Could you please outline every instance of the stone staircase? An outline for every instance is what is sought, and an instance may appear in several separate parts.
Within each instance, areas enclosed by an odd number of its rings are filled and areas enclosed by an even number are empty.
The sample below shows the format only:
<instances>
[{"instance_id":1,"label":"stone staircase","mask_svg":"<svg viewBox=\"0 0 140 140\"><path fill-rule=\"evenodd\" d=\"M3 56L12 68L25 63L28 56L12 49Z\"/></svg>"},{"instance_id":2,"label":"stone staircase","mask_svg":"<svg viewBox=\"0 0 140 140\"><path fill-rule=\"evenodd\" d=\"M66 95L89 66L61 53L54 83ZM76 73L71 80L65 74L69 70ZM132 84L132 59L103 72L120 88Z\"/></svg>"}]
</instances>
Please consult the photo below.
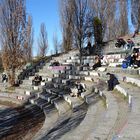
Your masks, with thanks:
<instances>
[{"instance_id":1,"label":"stone staircase","mask_svg":"<svg viewBox=\"0 0 140 140\"><path fill-rule=\"evenodd\" d=\"M94 56L84 56L82 59L82 68L80 65L78 53L77 51L71 51L67 54L64 54L58 57L52 58L52 61L57 60L61 63L61 66L55 67L50 67L49 64L51 63L46 63L40 70L38 67L37 73L42 76L45 81L38 87L34 87L31 85L32 77L24 80L20 87L23 91L19 94L29 96L28 101L29 99L30 104L28 105L34 107L32 108L37 108L41 115L40 117L45 116L42 127L37 131L36 130L32 139L37 140L41 139L44 140L46 139L51 140L57 139L64 140L66 139L71 140L112 140L116 138L123 140L137 140L140 138L139 129L139 106L140 108L139 99L139 88L140 84L139 69L128 69L124 70L120 68L112 67L105 66L95 71L89 69L86 65L88 62L91 67L94 63ZM108 72L115 73L120 81L120 85L116 86L115 90L108 93L105 81L106 81L106 73ZM86 92L82 92L81 97L71 97L70 94L71 93L70 88L73 87L75 81L77 80L86 85ZM115 91L117 90L124 95L122 96ZM124 112L123 109L127 109ZM121 108L122 103L123 107Z\"/></svg>"},{"instance_id":2,"label":"stone staircase","mask_svg":"<svg viewBox=\"0 0 140 140\"><path fill-rule=\"evenodd\" d=\"M113 138L113 134L112 136L110 136L110 132L117 120L117 112L119 112L117 108L118 108L117 105L117 103L112 95L105 93L103 94L105 95L107 100L107 104L108 108L113 107L110 110L111 114L110 112L110 116L113 114L114 115L116 114L116 118L115 116L112 117L112 121L115 123L110 123L107 128L108 128L108 133L107 130L106 132L102 131L105 127L105 131L106 129L107 121L104 122L106 122L104 128L103 125L102 127L104 121L101 123L102 125L99 127L99 131L96 127L96 130L91 133L91 135L89 139L104 139L108 137L111 137ZM72 139L81 139L79 135L77 136L76 134L79 132L77 131L83 132L81 131L83 130L78 130L78 131L75 130L74 131L75 135L72 134L74 133L66 134L66 138L64 134L64 140L65 138ZM125 73L127 77L128 74L135 73L132 75L137 75L138 73L134 71L138 71L136 70L131 70L127 71L127 70L123 73ZM84 72L86 75L90 75L91 78L91 75L95 75L98 76L97 72L89 72L84 71ZM135 79L132 79L134 80L127 78L130 80L128 81L133 81L134 84ZM112 110L114 110L114 114L112 111ZM107 117L109 114L109 113L107 113ZM130 139L131 139L131 137L127 137ZM114 103L115 103L115 105L111 104ZM80 127L81 129L83 128L81 127ZM75 131L77 132L77 133L75 133ZM108 122L109 124L109 119ZM100 133L103 132L105 133ZM138 137L137 135L136 138ZM114 105L114 109L113 108ZM111 126L112 124L112 128ZM121 125L120 127L122 127ZM110 119L111 121L111 118ZM63 140L63 137L62 138Z\"/></svg>"}]
</instances>

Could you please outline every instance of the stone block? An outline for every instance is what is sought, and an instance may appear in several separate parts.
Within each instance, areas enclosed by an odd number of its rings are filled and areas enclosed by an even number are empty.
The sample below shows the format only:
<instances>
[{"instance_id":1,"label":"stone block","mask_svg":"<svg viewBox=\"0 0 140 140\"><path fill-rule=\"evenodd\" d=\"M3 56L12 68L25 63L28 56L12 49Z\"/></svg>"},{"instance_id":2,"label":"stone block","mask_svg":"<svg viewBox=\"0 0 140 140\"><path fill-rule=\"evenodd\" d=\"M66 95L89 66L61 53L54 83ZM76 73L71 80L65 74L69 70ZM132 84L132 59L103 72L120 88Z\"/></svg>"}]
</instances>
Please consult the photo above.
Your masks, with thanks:
<instances>
[{"instance_id":1,"label":"stone block","mask_svg":"<svg viewBox=\"0 0 140 140\"><path fill-rule=\"evenodd\" d=\"M85 81L90 81L90 82L94 81L92 77L85 77Z\"/></svg>"},{"instance_id":2,"label":"stone block","mask_svg":"<svg viewBox=\"0 0 140 140\"><path fill-rule=\"evenodd\" d=\"M92 76L98 76L99 78L99 73L95 71L93 71L88 73Z\"/></svg>"},{"instance_id":3,"label":"stone block","mask_svg":"<svg viewBox=\"0 0 140 140\"><path fill-rule=\"evenodd\" d=\"M128 96L128 92L123 88L119 85L116 85L115 88L117 90L125 96Z\"/></svg>"},{"instance_id":4,"label":"stone block","mask_svg":"<svg viewBox=\"0 0 140 140\"><path fill-rule=\"evenodd\" d=\"M22 96L17 96L17 99L19 100L23 100L26 99Z\"/></svg>"},{"instance_id":5,"label":"stone block","mask_svg":"<svg viewBox=\"0 0 140 140\"><path fill-rule=\"evenodd\" d=\"M89 72L87 71L80 71L80 75L81 74L88 76L89 74Z\"/></svg>"},{"instance_id":6,"label":"stone block","mask_svg":"<svg viewBox=\"0 0 140 140\"><path fill-rule=\"evenodd\" d=\"M59 77L59 74L55 73L54 75L53 73L53 77Z\"/></svg>"},{"instance_id":7,"label":"stone block","mask_svg":"<svg viewBox=\"0 0 140 140\"><path fill-rule=\"evenodd\" d=\"M44 86L46 83L45 82L41 82L41 86Z\"/></svg>"},{"instance_id":8,"label":"stone block","mask_svg":"<svg viewBox=\"0 0 140 140\"><path fill-rule=\"evenodd\" d=\"M39 90L39 86L34 86L33 89L35 90Z\"/></svg>"},{"instance_id":9,"label":"stone block","mask_svg":"<svg viewBox=\"0 0 140 140\"><path fill-rule=\"evenodd\" d=\"M72 60L75 59L79 59L79 56L71 56L70 60L71 58Z\"/></svg>"},{"instance_id":10,"label":"stone block","mask_svg":"<svg viewBox=\"0 0 140 140\"><path fill-rule=\"evenodd\" d=\"M122 63L111 63L110 62L109 67L117 67L122 65Z\"/></svg>"},{"instance_id":11,"label":"stone block","mask_svg":"<svg viewBox=\"0 0 140 140\"><path fill-rule=\"evenodd\" d=\"M32 104L36 104L35 103L34 99L30 99L30 103Z\"/></svg>"},{"instance_id":12,"label":"stone block","mask_svg":"<svg viewBox=\"0 0 140 140\"><path fill-rule=\"evenodd\" d=\"M138 79L127 77L125 77L126 82L129 82L138 86L139 88L140 86L140 80Z\"/></svg>"},{"instance_id":13,"label":"stone block","mask_svg":"<svg viewBox=\"0 0 140 140\"><path fill-rule=\"evenodd\" d=\"M29 79L29 80L33 80L34 78L34 76L30 76Z\"/></svg>"},{"instance_id":14,"label":"stone block","mask_svg":"<svg viewBox=\"0 0 140 140\"><path fill-rule=\"evenodd\" d=\"M29 91L25 91L25 94L29 96L31 95L31 92Z\"/></svg>"},{"instance_id":15,"label":"stone block","mask_svg":"<svg viewBox=\"0 0 140 140\"><path fill-rule=\"evenodd\" d=\"M75 76L73 75L69 75L69 79L74 79Z\"/></svg>"},{"instance_id":16,"label":"stone block","mask_svg":"<svg viewBox=\"0 0 140 140\"><path fill-rule=\"evenodd\" d=\"M72 104L72 103L70 99L70 96L69 95L65 95L63 96L66 102L67 101L71 106Z\"/></svg>"},{"instance_id":17,"label":"stone block","mask_svg":"<svg viewBox=\"0 0 140 140\"><path fill-rule=\"evenodd\" d=\"M74 79L79 80L82 78L79 76L74 76Z\"/></svg>"},{"instance_id":18,"label":"stone block","mask_svg":"<svg viewBox=\"0 0 140 140\"><path fill-rule=\"evenodd\" d=\"M105 67L101 67L97 69L99 70L97 71L104 72L108 69Z\"/></svg>"},{"instance_id":19,"label":"stone block","mask_svg":"<svg viewBox=\"0 0 140 140\"><path fill-rule=\"evenodd\" d=\"M51 77L47 77L46 79L49 83L50 81L51 83L52 79Z\"/></svg>"},{"instance_id":20,"label":"stone block","mask_svg":"<svg viewBox=\"0 0 140 140\"><path fill-rule=\"evenodd\" d=\"M88 70L88 67L83 67L83 70L86 71Z\"/></svg>"},{"instance_id":21,"label":"stone block","mask_svg":"<svg viewBox=\"0 0 140 140\"><path fill-rule=\"evenodd\" d=\"M72 63L74 61L70 59L68 59L67 61L66 59L66 63Z\"/></svg>"}]
</instances>

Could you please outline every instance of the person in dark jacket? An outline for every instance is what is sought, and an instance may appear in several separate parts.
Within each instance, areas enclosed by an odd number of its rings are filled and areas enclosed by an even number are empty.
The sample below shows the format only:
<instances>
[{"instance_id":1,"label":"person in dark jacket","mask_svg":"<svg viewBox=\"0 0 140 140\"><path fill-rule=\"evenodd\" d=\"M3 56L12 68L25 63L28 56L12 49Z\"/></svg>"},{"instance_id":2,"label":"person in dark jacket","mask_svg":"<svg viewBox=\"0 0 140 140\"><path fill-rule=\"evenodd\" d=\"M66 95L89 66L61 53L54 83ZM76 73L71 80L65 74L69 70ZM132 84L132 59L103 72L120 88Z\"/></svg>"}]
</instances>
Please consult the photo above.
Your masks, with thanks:
<instances>
[{"instance_id":1,"label":"person in dark jacket","mask_svg":"<svg viewBox=\"0 0 140 140\"><path fill-rule=\"evenodd\" d=\"M116 78L114 74L108 73L105 75L109 75L109 80L107 81L108 87L108 91L112 91L117 84L118 86L119 82L117 78Z\"/></svg>"},{"instance_id":2,"label":"person in dark jacket","mask_svg":"<svg viewBox=\"0 0 140 140\"><path fill-rule=\"evenodd\" d=\"M96 56L95 59L95 64L91 67L93 67L93 71L94 70L99 67L101 67L101 61L99 56Z\"/></svg>"}]
</instances>

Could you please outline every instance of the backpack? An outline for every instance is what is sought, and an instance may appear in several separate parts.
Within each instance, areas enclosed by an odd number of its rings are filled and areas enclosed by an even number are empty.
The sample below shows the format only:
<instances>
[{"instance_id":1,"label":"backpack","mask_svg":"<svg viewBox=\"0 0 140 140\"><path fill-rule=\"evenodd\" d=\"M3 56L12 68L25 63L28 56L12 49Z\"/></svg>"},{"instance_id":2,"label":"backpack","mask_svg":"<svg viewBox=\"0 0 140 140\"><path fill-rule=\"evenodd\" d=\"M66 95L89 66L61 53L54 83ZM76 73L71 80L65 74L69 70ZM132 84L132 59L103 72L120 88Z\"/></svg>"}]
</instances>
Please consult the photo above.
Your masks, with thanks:
<instances>
[{"instance_id":1,"label":"backpack","mask_svg":"<svg viewBox=\"0 0 140 140\"><path fill-rule=\"evenodd\" d=\"M126 60L122 62L122 68L126 69L127 68L129 64L128 65L128 60L127 62Z\"/></svg>"}]
</instances>

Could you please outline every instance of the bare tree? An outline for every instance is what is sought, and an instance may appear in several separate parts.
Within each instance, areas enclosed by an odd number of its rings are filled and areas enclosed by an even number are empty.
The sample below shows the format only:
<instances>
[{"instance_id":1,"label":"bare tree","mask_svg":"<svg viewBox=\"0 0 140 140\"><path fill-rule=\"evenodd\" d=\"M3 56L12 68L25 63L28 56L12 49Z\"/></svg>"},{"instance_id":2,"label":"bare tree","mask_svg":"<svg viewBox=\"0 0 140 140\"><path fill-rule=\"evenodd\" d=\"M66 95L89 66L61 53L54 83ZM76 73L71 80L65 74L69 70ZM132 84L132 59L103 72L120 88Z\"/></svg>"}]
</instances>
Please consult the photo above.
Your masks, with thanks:
<instances>
[{"instance_id":1,"label":"bare tree","mask_svg":"<svg viewBox=\"0 0 140 140\"><path fill-rule=\"evenodd\" d=\"M53 36L53 42L55 54L58 54L59 45L58 38L56 32L55 32Z\"/></svg>"},{"instance_id":2,"label":"bare tree","mask_svg":"<svg viewBox=\"0 0 140 140\"><path fill-rule=\"evenodd\" d=\"M42 57L46 56L46 54L48 47L48 43L47 34L46 27L44 23L42 23L40 27L40 34L38 42L39 50L39 56Z\"/></svg>"},{"instance_id":3,"label":"bare tree","mask_svg":"<svg viewBox=\"0 0 140 140\"><path fill-rule=\"evenodd\" d=\"M107 3L108 4L106 0L101 0L103 1L97 0L90 0L89 5L92 9L93 14L94 12L94 17L98 17L99 19L100 21L101 19L102 25L102 30L103 38L105 38L106 31L107 27L107 5L108 7Z\"/></svg>"},{"instance_id":4,"label":"bare tree","mask_svg":"<svg viewBox=\"0 0 140 140\"><path fill-rule=\"evenodd\" d=\"M26 11L25 0L1 0L0 3L0 29L2 52L2 57L4 69L7 71L9 77L9 81L11 85L14 85L15 79L15 71L23 64L24 60L24 51L26 31Z\"/></svg>"},{"instance_id":5,"label":"bare tree","mask_svg":"<svg viewBox=\"0 0 140 140\"><path fill-rule=\"evenodd\" d=\"M106 7L107 5L105 20L106 18L106 25L105 34L107 35L105 35L107 39L107 40L111 40L116 38L117 34L117 32L118 28L116 31L116 23L117 25L116 20L117 20L116 17L116 11L117 7L116 9L117 3L116 1L108 0L107 3Z\"/></svg>"},{"instance_id":6,"label":"bare tree","mask_svg":"<svg viewBox=\"0 0 140 140\"><path fill-rule=\"evenodd\" d=\"M73 24L74 28L73 30L74 42L79 49L80 53L80 61L82 57L82 48L84 47L84 43L85 43L87 38L89 38L89 34L92 34L93 22L92 12L91 12L89 7L88 4L88 0L71 0L74 2L72 3L73 5L74 14L73 19Z\"/></svg>"},{"instance_id":7,"label":"bare tree","mask_svg":"<svg viewBox=\"0 0 140 140\"><path fill-rule=\"evenodd\" d=\"M119 0L118 2L120 3L118 4L120 11L119 9L120 16L118 22L119 26L118 31L118 36L123 36L127 34L128 34L129 30L128 25L128 21L127 12L128 14L127 9L127 1L123 0Z\"/></svg>"},{"instance_id":8,"label":"bare tree","mask_svg":"<svg viewBox=\"0 0 140 140\"><path fill-rule=\"evenodd\" d=\"M60 19L61 19L60 21L62 30L63 42L63 47L66 52L70 50L72 48L73 44L73 14L74 12L72 6L72 1L70 0L60 0Z\"/></svg>"},{"instance_id":9,"label":"bare tree","mask_svg":"<svg viewBox=\"0 0 140 140\"><path fill-rule=\"evenodd\" d=\"M131 15L132 22L135 28L135 29L139 29L140 27L140 1L138 0L131 0L131 12L132 10Z\"/></svg>"},{"instance_id":10,"label":"bare tree","mask_svg":"<svg viewBox=\"0 0 140 140\"><path fill-rule=\"evenodd\" d=\"M29 14L28 19L26 30L26 42L24 47L25 49L24 50L25 58L26 62L30 61L32 58L32 52L33 38L33 31L32 22L32 18Z\"/></svg>"},{"instance_id":11,"label":"bare tree","mask_svg":"<svg viewBox=\"0 0 140 140\"><path fill-rule=\"evenodd\" d=\"M91 7L94 14L94 17L98 17L102 24L102 32L103 40L106 41L113 39L116 37L116 7L117 1L113 0L115 1L109 0L91 0L90 3L90 7Z\"/></svg>"}]
</instances>

